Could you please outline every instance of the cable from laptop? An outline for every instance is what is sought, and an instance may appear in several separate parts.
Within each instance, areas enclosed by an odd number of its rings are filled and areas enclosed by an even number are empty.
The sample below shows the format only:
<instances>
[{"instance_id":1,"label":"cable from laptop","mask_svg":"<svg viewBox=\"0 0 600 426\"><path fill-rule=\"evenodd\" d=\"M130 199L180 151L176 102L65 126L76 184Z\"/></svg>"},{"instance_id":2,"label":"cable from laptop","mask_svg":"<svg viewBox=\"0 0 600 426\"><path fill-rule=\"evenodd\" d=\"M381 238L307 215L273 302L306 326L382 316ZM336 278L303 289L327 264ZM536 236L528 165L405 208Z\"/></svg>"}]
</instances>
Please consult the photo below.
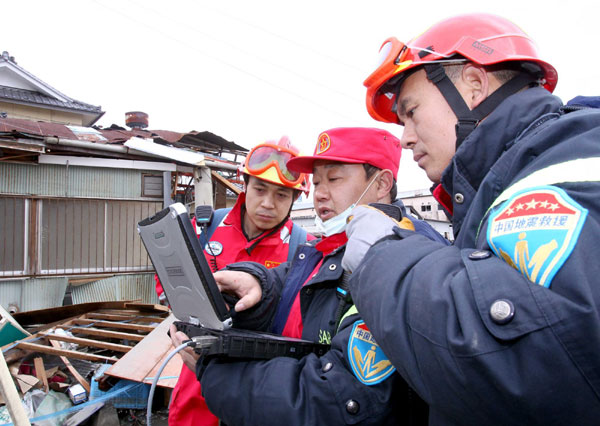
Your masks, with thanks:
<instances>
[{"instance_id":1,"label":"cable from laptop","mask_svg":"<svg viewBox=\"0 0 600 426\"><path fill-rule=\"evenodd\" d=\"M151 426L151 416L154 393L158 382L164 369L173 356L177 354L182 350L188 347L193 347L198 354L198 349L203 349L208 348L219 339L215 336L197 336L183 343L170 353L160 366L153 379L148 398L147 407L146 422L147 426Z\"/></svg>"}]
</instances>

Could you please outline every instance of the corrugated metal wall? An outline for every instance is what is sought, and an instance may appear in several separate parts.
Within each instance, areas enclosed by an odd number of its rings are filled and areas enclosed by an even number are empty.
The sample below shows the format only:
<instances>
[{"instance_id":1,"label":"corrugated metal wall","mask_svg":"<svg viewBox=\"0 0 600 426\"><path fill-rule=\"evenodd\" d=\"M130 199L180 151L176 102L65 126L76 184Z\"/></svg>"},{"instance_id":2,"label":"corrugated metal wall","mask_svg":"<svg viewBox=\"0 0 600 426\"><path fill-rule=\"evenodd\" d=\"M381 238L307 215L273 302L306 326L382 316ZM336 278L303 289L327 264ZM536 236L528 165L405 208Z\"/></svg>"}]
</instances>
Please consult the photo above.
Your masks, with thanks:
<instances>
[{"instance_id":1,"label":"corrugated metal wall","mask_svg":"<svg viewBox=\"0 0 600 426\"><path fill-rule=\"evenodd\" d=\"M11 305L17 306L19 312L62 306L63 301L68 282L67 277L58 277L54 278L38 278L0 281L0 303L7 311Z\"/></svg>"},{"instance_id":2,"label":"corrugated metal wall","mask_svg":"<svg viewBox=\"0 0 600 426\"><path fill-rule=\"evenodd\" d=\"M161 200L142 197L142 175L147 172L139 170L52 165L47 164L37 165L6 163L0 162L0 194L34 196L42 197L137 200L151 204L158 201L157 208L147 213L151 214L161 206ZM26 311L61 306L68 284L68 277L54 277L52 278L35 278L0 281L0 303L6 308L13 303L21 311ZM143 273L136 275L115 276L86 285L73 288L73 303L79 303L104 300L127 300L140 299L146 303L159 303L154 290L153 273ZM124 233L119 227L119 236ZM131 233L136 234L133 226ZM65 201L57 200L54 204ZM1 222L7 217L0 217ZM122 201L128 203L132 201Z\"/></svg>"},{"instance_id":3,"label":"corrugated metal wall","mask_svg":"<svg viewBox=\"0 0 600 426\"><path fill-rule=\"evenodd\" d=\"M39 165L34 165L7 163L0 163L0 193L12 194L66 197L115 198L126 199L141 199L142 171L125 169L50 165L45 164Z\"/></svg>"},{"instance_id":4,"label":"corrugated metal wall","mask_svg":"<svg viewBox=\"0 0 600 426\"><path fill-rule=\"evenodd\" d=\"M119 275L82 285L72 287L71 294L73 304L80 303L107 301L118 301L140 299L144 303L158 303L158 298L155 291L154 273L146 274Z\"/></svg>"}]
</instances>

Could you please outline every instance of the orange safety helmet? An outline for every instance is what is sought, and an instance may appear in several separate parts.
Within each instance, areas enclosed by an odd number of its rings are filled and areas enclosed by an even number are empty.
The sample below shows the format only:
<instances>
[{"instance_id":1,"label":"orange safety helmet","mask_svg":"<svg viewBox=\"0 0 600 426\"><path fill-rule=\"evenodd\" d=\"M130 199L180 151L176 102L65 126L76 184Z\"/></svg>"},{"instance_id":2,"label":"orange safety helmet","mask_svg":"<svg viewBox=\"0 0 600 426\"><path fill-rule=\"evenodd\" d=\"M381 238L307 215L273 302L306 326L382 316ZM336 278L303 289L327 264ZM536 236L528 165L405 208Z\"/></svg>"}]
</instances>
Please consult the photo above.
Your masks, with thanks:
<instances>
[{"instance_id":1,"label":"orange safety helmet","mask_svg":"<svg viewBox=\"0 0 600 426\"><path fill-rule=\"evenodd\" d=\"M537 74L537 81L552 93L557 83L557 72L553 66L539 58L534 42L516 25L508 20L491 14L468 14L454 17L441 21L405 45L393 37L386 40L381 46L379 67L363 82L367 89L366 103L369 114L375 119L383 122L400 123L395 111L396 96L398 91L398 83L414 69L427 64L440 64L470 61L484 66L507 62L524 62L523 69ZM448 101L449 97L435 80L441 77L434 70L428 71L428 78L438 86ZM530 83L530 81L513 91L513 93ZM511 94L504 93L500 101ZM476 117L477 122L484 117ZM457 112L449 101L455 113Z\"/></svg>"},{"instance_id":2,"label":"orange safety helmet","mask_svg":"<svg viewBox=\"0 0 600 426\"><path fill-rule=\"evenodd\" d=\"M310 183L306 174L293 171L287 168L287 161L299 155L299 150L292 144L287 136L283 136L277 143L271 142L267 142L259 144L252 148L246 157L244 163L240 165L239 170L241 172L278 185L303 191L307 196L310 190Z\"/></svg>"}]
</instances>

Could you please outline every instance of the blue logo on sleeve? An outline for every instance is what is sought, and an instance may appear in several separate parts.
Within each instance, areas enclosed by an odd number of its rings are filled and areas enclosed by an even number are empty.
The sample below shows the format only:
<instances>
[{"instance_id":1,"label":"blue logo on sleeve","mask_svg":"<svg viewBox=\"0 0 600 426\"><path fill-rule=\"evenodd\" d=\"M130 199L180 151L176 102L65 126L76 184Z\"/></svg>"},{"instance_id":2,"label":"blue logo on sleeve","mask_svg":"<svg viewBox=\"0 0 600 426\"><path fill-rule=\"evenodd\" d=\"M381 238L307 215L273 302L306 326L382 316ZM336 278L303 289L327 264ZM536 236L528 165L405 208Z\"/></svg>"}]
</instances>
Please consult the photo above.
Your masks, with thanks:
<instances>
[{"instance_id":1,"label":"blue logo on sleeve","mask_svg":"<svg viewBox=\"0 0 600 426\"><path fill-rule=\"evenodd\" d=\"M549 288L554 277L569 257L577 241L589 211L576 202L562 189L552 186L544 186L527 189L516 193L488 218L487 240L494 253L520 272L531 281L545 287Z\"/></svg>"},{"instance_id":2,"label":"blue logo on sleeve","mask_svg":"<svg viewBox=\"0 0 600 426\"><path fill-rule=\"evenodd\" d=\"M390 376L396 370L374 339L363 320L359 320L354 323L348 344L348 358L354 375L365 385L374 385L381 382Z\"/></svg>"}]
</instances>

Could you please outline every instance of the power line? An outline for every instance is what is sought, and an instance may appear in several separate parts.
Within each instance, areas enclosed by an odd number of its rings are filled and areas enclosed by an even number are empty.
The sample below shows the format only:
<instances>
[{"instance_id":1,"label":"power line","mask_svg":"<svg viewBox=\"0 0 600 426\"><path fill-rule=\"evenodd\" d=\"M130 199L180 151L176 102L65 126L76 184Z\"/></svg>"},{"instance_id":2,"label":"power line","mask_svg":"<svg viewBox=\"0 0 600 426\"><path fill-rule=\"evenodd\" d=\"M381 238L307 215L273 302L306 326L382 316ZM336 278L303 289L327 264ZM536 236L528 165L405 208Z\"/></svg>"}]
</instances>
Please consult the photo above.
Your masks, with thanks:
<instances>
[{"instance_id":1,"label":"power line","mask_svg":"<svg viewBox=\"0 0 600 426\"><path fill-rule=\"evenodd\" d=\"M204 3L194 2L195 5L199 5L207 9L233 20L240 22L245 25L287 42L294 45L311 52L317 55L330 60L358 72L363 72L364 70L351 64L341 61L337 58L323 53L309 46L304 45L294 40L293 40L248 21L238 18L238 17L216 9L209 7Z\"/></svg>"},{"instance_id":2,"label":"power line","mask_svg":"<svg viewBox=\"0 0 600 426\"><path fill-rule=\"evenodd\" d=\"M329 112L349 120L357 120L353 117L350 117L313 100L285 87L274 83L258 75L220 58L207 52L202 50L195 46L157 28L119 10L106 5L97 0L92 0L93 2L106 9L140 25L169 39L187 48L197 52L217 62L227 66L239 72L249 76L263 83L295 97Z\"/></svg>"},{"instance_id":3,"label":"power line","mask_svg":"<svg viewBox=\"0 0 600 426\"><path fill-rule=\"evenodd\" d=\"M166 19L177 25L178 27L183 26L194 32L212 40L225 45L246 55L251 56L272 67L280 69L310 83L335 93L339 95L360 103L360 100L350 95L346 92L341 91L306 76L290 68L283 66L281 63L275 62L264 56L260 56L245 50L232 43L216 37L212 34L201 31L195 26L191 26L184 22L176 20L168 16L162 14L154 8L149 7L144 3L140 4L134 0L127 0L131 3L135 4L137 7L145 9L157 15L162 19ZM251 26L268 34L292 43L302 46L286 38L278 36L274 33L255 25ZM231 15L223 15L229 17Z\"/></svg>"}]
</instances>

